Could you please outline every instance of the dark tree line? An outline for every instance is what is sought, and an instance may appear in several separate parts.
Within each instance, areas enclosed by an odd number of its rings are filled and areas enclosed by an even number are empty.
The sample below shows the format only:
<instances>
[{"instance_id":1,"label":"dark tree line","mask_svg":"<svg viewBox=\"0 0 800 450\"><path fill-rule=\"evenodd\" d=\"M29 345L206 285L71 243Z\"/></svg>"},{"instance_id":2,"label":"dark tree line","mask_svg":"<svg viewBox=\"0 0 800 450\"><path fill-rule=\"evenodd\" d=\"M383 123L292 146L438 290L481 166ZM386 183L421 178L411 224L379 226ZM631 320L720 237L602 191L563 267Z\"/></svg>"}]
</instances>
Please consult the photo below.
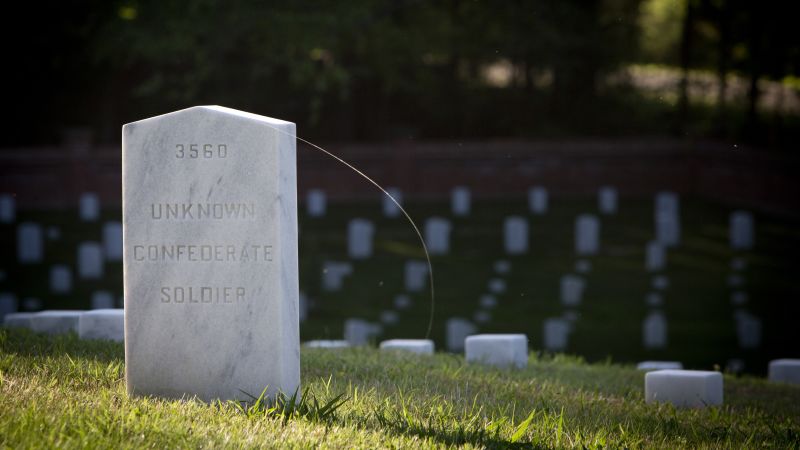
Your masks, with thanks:
<instances>
[{"instance_id":1,"label":"dark tree line","mask_svg":"<svg viewBox=\"0 0 800 450\"><path fill-rule=\"evenodd\" d=\"M123 1L91 0L47 5L28 4L5 29L7 93L21 120L5 138L4 145L53 142L64 127L90 126L99 141L117 142L121 123L196 104L220 104L295 121L305 136L328 139L448 138L541 135L630 133L659 131L671 122L680 125L692 119L689 95L682 95L679 110L638 113L651 107L624 86L608 87L604 80L625 64L655 58L642 52L640 10L644 0L481 1L447 0L252 1L248 0L153 0ZM726 93L725 74L736 71L753 79L748 123L758 124L758 80L798 75L798 39L785 6L740 0L684 0L685 15L672 26L683 29L676 58L665 57L662 62L685 68L707 68L720 73L719 92ZM509 71L507 84L500 86L486 82L486 67L502 62ZM720 101L718 123L724 123L729 107Z\"/></svg>"}]
</instances>

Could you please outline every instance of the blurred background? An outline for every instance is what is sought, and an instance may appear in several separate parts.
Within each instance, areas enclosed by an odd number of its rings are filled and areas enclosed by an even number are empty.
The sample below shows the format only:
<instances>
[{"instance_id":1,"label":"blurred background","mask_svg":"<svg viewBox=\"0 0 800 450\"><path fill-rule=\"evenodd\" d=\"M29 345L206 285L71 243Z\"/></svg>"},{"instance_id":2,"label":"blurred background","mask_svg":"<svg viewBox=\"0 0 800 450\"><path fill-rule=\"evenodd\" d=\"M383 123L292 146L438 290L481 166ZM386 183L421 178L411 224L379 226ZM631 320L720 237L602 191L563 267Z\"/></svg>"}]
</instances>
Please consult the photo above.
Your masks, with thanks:
<instances>
[{"instance_id":1,"label":"blurred background","mask_svg":"<svg viewBox=\"0 0 800 450\"><path fill-rule=\"evenodd\" d=\"M8 114L0 146L0 314L13 310L68 309L122 306L120 133L122 124L195 105L217 104L295 122L300 136L328 148L395 192L434 248L437 306L431 334L439 349L457 351L460 333L519 332L529 335L532 350L573 352L590 360L676 359L691 367L762 373L771 358L798 356L800 224L797 140L800 136L800 36L791 2L722 0L414 1L104 1L16 4L19 9L2 29ZM374 187L340 164L298 141L302 340L345 338L355 343L395 337L423 338L429 325L430 299L424 255L412 227Z\"/></svg>"}]
</instances>

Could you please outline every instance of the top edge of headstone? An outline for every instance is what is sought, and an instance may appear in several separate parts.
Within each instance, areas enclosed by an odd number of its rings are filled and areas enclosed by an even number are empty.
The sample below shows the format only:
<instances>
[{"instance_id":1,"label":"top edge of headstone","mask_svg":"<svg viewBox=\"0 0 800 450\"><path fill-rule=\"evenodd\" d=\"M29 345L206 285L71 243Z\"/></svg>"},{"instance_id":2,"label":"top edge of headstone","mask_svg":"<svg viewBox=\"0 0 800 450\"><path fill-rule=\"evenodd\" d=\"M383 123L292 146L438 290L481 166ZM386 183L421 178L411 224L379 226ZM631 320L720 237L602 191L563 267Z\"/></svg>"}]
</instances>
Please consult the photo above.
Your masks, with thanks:
<instances>
[{"instance_id":1,"label":"top edge of headstone","mask_svg":"<svg viewBox=\"0 0 800 450\"><path fill-rule=\"evenodd\" d=\"M258 122L261 122L273 125L294 125L294 123L270 117L247 112L217 105L199 105L159 115L143 119L125 124L124 126L137 124L181 114L189 111L200 110L207 110L221 113Z\"/></svg>"}]
</instances>

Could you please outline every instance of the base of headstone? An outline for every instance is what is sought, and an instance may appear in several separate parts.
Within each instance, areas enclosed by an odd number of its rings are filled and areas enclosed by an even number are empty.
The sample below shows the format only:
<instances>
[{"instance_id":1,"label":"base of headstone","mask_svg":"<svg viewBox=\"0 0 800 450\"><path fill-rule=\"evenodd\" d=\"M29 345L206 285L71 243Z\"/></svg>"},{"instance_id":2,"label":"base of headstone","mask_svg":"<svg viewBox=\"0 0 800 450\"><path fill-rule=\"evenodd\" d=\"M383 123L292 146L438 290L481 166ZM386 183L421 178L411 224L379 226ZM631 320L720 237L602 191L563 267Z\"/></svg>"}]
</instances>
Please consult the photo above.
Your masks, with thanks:
<instances>
[{"instance_id":1,"label":"base of headstone","mask_svg":"<svg viewBox=\"0 0 800 450\"><path fill-rule=\"evenodd\" d=\"M721 373L709 371L677 370L659 370L645 373L645 399L647 403L657 402L670 403L678 408L699 408L723 404L723 378Z\"/></svg>"},{"instance_id":2,"label":"base of headstone","mask_svg":"<svg viewBox=\"0 0 800 450\"><path fill-rule=\"evenodd\" d=\"M81 314L78 327L78 334L81 339L109 340L119 342L124 340L124 309L95 309Z\"/></svg>"}]
</instances>

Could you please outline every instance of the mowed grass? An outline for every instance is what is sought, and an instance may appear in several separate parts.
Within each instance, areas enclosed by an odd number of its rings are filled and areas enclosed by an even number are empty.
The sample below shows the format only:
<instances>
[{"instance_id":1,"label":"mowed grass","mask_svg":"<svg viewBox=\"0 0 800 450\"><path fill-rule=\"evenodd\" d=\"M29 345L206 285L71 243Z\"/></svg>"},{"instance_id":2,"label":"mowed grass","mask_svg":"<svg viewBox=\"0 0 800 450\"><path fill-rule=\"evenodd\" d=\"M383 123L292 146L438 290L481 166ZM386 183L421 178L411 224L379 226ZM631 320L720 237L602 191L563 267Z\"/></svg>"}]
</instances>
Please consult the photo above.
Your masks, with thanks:
<instances>
[{"instance_id":1,"label":"mowed grass","mask_svg":"<svg viewBox=\"0 0 800 450\"><path fill-rule=\"evenodd\" d=\"M798 448L800 444L800 387L770 384L761 379L725 377L725 406L698 410L676 410L670 406L643 403L643 374L628 366L586 363L576 357L531 354L528 369L510 371L466 364L461 356L440 353L432 357L380 352L370 348L338 350L302 349L302 384L307 396L297 408L217 402L209 404L198 401L128 397L125 390L123 347L119 344L78 340L74 335L47 337L25 331L0 330L0 448L285 448L757 448Z\"/></svg>"}]
</instances>

